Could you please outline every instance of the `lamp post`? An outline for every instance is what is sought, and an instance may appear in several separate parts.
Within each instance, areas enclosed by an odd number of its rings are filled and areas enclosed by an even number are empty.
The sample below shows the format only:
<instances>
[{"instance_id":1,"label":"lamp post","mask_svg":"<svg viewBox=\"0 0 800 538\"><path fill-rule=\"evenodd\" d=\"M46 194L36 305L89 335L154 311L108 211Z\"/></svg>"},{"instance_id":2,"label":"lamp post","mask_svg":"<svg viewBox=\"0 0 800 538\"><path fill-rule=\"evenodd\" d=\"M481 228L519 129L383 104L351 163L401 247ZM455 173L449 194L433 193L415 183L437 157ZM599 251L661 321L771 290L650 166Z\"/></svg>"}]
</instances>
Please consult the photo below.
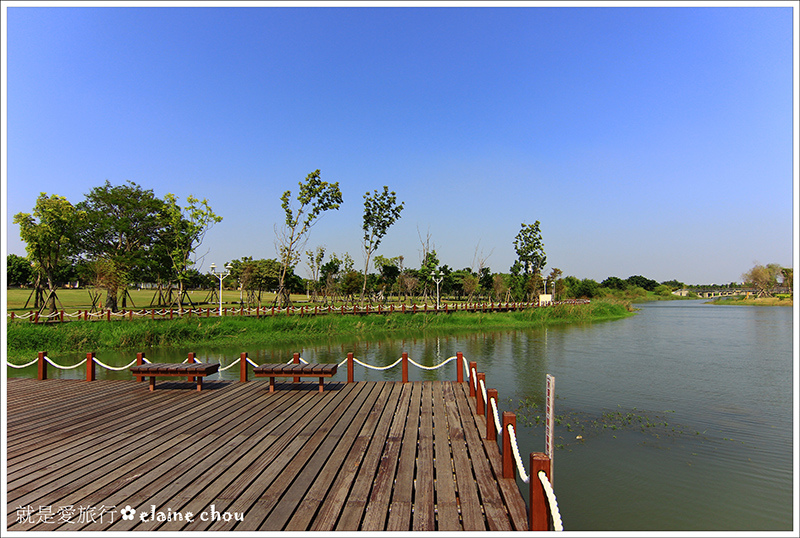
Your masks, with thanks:
<instances>
[{"instance_id":1,"label":"lamp post","mask_svg":"<svg viewBox=\"0 0 800 538\"><path fill-rule=\"evenodd\" d=\"M444 274L440 269L437 276L440 278L436 279L437 275L436 271L431 271L431 276L433 280L436 284L437 290L437 299L436 306L437 312L440 307L440 303L439 286L443 279Z\"/></svg>"},{"instance_id":2,"label":"lamp post","mask_svg":"<svg viewBox=\"0 0 800 538\"><path fill-rule=\"evenodd\" d=\"M222 317L222 283L224 278L231 272L232 266L229 264L225 266L226 271L218 273L216 271L216 266L213 262L210 266L210 273L215 276L219 279L219 316Z\"/></svg>"}]
</instances>

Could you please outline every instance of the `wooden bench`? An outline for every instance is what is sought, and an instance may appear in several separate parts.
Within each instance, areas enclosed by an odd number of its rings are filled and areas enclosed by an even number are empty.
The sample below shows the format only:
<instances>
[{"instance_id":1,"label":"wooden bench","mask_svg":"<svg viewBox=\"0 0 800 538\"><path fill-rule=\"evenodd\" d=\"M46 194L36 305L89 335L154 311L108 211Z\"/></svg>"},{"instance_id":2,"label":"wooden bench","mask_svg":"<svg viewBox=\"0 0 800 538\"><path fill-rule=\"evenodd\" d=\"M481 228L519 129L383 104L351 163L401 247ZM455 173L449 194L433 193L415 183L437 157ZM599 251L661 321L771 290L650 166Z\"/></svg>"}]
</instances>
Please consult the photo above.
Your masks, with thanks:
<instances>
[{"instance_id":1,"label":"wooden bench","mask_svg":"<svg viewBox=\"0 0 800 538\"><path fill-rule=\"evenodd\" d=\"M269 392L274 392L275 388L274 382L276 377L294 377L296 382L301 377L319 377L319 393L323 392L323 381L325 377L331 377L336 374L338 364L266 364L253 368L254 377L269 377Z\"/></svg>"},{"instance_id":2,"label":"wooden bench","mask_svg":"<svg viewBox=\"0 0 800 538\"><path fill-rule=\"evenodd\" d=\"M156 376L166 376L187 377L190 381L196 381L197 391L202 391L202 378L208 375L218 372L219 368L219 363L150 363L146 364L136 365L130 367L130 372L140 378L147 376L150 378L149 390L154 392Z\"/></svg>"}]
</instances>

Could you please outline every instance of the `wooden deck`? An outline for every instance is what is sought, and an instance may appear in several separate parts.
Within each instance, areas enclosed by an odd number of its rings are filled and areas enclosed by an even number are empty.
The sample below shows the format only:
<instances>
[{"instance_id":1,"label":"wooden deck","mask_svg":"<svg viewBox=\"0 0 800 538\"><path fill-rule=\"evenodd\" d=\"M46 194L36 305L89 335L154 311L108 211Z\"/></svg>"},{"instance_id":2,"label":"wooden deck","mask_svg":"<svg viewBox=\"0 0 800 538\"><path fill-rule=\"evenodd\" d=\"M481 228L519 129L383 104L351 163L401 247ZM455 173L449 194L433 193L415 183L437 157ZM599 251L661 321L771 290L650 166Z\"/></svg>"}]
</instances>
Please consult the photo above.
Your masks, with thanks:
<instances>
[{"instance_id":1,"label":"wooden deck","mask_svg":"<svg viewBox=\"0 0 800 538\"><path fill-rule=\"evenodd\" d=\"M321 395L313 383L285 384L271 394L266 381L233 382L209 381L199 393L186 381L162 381L155 392L149 392L147 384L133 381L104 381L8 379L7 468L7 524L9 530L112 530L269 531L292 530L439 531L527 530L527 509L514 479L502 479L501 458L495 442L485 441L485 420L477 416L465 382L393 382L327 383ZM120 517L126 505L138 511L132 520Z\"/></svg>"}]
</instances>

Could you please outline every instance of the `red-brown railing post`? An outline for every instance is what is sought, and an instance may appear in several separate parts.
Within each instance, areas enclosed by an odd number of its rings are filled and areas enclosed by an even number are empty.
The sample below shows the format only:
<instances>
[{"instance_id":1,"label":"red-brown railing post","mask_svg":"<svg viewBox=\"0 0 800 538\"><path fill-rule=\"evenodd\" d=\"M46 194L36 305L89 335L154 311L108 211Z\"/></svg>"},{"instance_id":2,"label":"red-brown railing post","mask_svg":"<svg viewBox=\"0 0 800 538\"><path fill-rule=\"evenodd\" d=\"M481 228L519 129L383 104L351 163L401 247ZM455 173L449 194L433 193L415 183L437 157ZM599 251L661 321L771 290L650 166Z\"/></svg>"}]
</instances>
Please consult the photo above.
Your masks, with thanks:
<instances>
[{"instance_id":1,"label":"red-brown railing post","mask_svg":"<svg viewBox=\"0 0 800 538\"><path fill-rule=\"evenodd\" d=\"M248 372L247 368L248 364L248 353L242 352L240 356L240 382L248 382Z\"/></svg>"},{"instance_id":2,"label":"red-brown railing post","mask_svg":"<svg viewBox=\"0 0 800 538\"><path fill-rule=\"evenodd\" d=\"M299 357L300 359L300 354L298 353L294 353L293 356L293 364L299 365L300 364ZM299 383L300 381L300 377L293 377L294 383ZM287 307L287 311L288 313L288 309Z\"/></svg>"},{"instance_id":3,"label":"red-brown railing post","mask_svg":"<svg viewBox=\"0 0 800 538\"><path fill-rule=\"evenodd\" d=\"M94 362L95 352L90 352L92 353L87 353L86 358L86 375L87 373L86 380L89 381L94 381L96 372L95 371L95 360Z\"/></svg>"},{"instance_id":4,"label":"red-brown railing post","mask_svg":"<svg viewBox=\"0 0 800 538\"><path fill-rule=\"evenodd\" d=\"M550 460L545 453L530 453L529 512L529 530L534 531L545 531L550 530L548 503L544 489L538 477L539 471L543 471L548 475L550 467Z\"/></svg>"},{"instance_id":5,"label":"red-brown railing post","mask_svg":"<svg viewBox=\"0 0 800 538\"><path fill-rule=\"evenodd\" d=\"M37 377L38 380L47 380L47 364L45 358L47 352L39 352L38 357L37 370L38 368Z\"/></svg>"},{"instance_id":6,"label":"red-brown railing post","mask_svg":"<svg viewBox=\"0 0 800 538\"><path fill-rule=\"evenodd\" d=\"M474 384L476 380L473 376L473 372L476 372L476 361L470 361L469 364L469 396L475 398L475 384Z\"/></svg>"},{"instance_id":7,"label":"red-brown railing post","mask_svg":"<svg viewBox=\"0 0 800 538\"><path fill-rule=\"evenodd\" d=\"M106 318L107 316L107 321L109 321L110 323L111 317L111 309L107 309L107 313Z\"/></svg>"},{"instance_id":8,"label":"red-brown railing post","mask_svg":"<svg viewBox=\"0 0 800 538\"><path fill-rule=\"evenodd\" d=\"M463 383L463 352L457 352L457 359L456 363L457 373L457 383Z\"/></svg>"},{"instance_id":9,"label":"red-brown railing post","mask_svg":"<svg viewBox=\"0 0 800 538\"><path fill-rule=\"evenodd\" d=\"M38 312L31 311L31 313L33 317L33 323L37 325L38 321L39 316Z\"/></svg>"},{"instance_id":10,"label":"red-brown railing post","mask_svg":"<svg viewBox=\"0 0 800 538\"><path fill-rule=\"evenodd\" d=\"M354 383L354 368L353 353L351 352L347 354L347 371L348 369L347 377L347 383Z\"/></svg>"},{"instance_id":11,"label":"red-brown railing post","mask_svg":"<svg viewBox=\"0 0 800 538\"><path fill-rule=\"evenodd\" d=\"M136 356L136 365L140 365L144 364L145 353L141 352L138 352ZM134 377L136 377L138 382L140 382L144 380L144 376L138 375Z\"/></svg>"},{"instance_id":12,"label":"red-brown railing post","mask_svg":"<svg viewBox=\"0 0 800 538\"><path fill-rule=\"evenodd\" d=\"M483 416L485 412L485 402L483 396L483 392L480 386L481 381L483 381L485 387L485 373L477 373L477 379L476 402L476 412L478 416Z\"/></svg>"},{"instance_id":13,"label":"red-brown railing post","mask_svg":"<svg viewBox=\"0 0 800 538\"><path fill-rule=\"evenodd\" d=\"M494 411L491 402L494 398L495 403L497 403L498 394L496 389L487 389L487 400L488 398L486 414L487 421L486 422L486 440L496 441L496 426L494 418Z\"/></svg>"},{"instance_id":14,"label":"red-brown railing post","mask_svg":"<svg viewBox=\"0 0 800 538\"><path fill-rule=\"evenodd\" d=\"M189 364L191 364L195 362L195 354L194 352L190 352L188 353L187 362ZM193 376L188 376L188 381L191 382L196 382L195 377Z\"/></svg>"},{"instance_id":15,"label":"red-brown railing post","mask_svg":"<svg viewBox=\"0 0 800 538\"><path fill-rule=\"evenodd\" d=\"M62 310L60 310L60 322L63 323L64 321L64 311Z\"/></svg>"},{"instance_id":16,"label":"red-brown railing post","mask_svg":"<svg viewBox=\"0 0 800 538\"><path fill-rule=\"evenodd\" d=\"M404 383L408 383L408 356L407 352L403 352L402 355L402 382Z\"/></svg>"},{"instance_id":17,"label":"red-brown railing post","mask_svg":"<svg viewBox=\"0 0 800 538\"><path fill-rule=\"evenodd\" d=\"M510 434L508 430L508 425L511 424L516 432L516 417L514 413L508 412L503 412L502 417L503 432L502 433L502 448L503 470L503 478L514 478L515 476L513 453L512 454Z\"/></svg>"}]
</instances>

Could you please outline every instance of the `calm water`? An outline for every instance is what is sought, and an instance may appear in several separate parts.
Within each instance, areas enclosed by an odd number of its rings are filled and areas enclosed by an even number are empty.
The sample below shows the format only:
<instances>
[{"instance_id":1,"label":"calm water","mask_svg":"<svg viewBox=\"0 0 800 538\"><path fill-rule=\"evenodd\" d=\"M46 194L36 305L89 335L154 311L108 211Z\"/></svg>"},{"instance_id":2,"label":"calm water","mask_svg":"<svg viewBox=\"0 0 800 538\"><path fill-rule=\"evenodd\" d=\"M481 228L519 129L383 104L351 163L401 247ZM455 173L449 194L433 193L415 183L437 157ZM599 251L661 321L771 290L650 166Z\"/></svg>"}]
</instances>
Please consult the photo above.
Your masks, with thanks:
<instances>
[{"instance_id":1,"label":"calm water","mask_svg":"<svg viewBox=\"0 0 800 538\"><path fill-rule=\"evenodd\" d=\"M411 358L426 365L436 364L460 351L486 373L488 388L498 388L502 410L517 411L521 452L544 451L544 430L534 422L541 409L547 372L556 377L556 413L562 421L555 431L554 484L566 530L792 530L793 513L793 394L792 309L704 305L700 300L644 304L639 315L620 321L537 330L332 345L303 349L247 350L254 362L286 362L296 350L309 362L340 362L349 350L369 365L389 365L406 350ZM213 359L229 365L243 349L195 349L202 361ZM437 373L411 368L410 379L455 379L455 361ZM382 373L357 367L356 380L400 380L400 367ZM188 351L147 353L151 361L174 361ZM124 365L133 357L98 355L104 363ZM52 372L51 377L83 377L84 369ZM237 366L219 375L225 379L239 379ZM98 376L130 378L129 373L114 374L98 368ZM83 357L50 357L63 364L75 363ZM36 375L34 369L9 371L9 375ZM336 378L346 380L344 367Z\"/></svg>"}]
</instances>

